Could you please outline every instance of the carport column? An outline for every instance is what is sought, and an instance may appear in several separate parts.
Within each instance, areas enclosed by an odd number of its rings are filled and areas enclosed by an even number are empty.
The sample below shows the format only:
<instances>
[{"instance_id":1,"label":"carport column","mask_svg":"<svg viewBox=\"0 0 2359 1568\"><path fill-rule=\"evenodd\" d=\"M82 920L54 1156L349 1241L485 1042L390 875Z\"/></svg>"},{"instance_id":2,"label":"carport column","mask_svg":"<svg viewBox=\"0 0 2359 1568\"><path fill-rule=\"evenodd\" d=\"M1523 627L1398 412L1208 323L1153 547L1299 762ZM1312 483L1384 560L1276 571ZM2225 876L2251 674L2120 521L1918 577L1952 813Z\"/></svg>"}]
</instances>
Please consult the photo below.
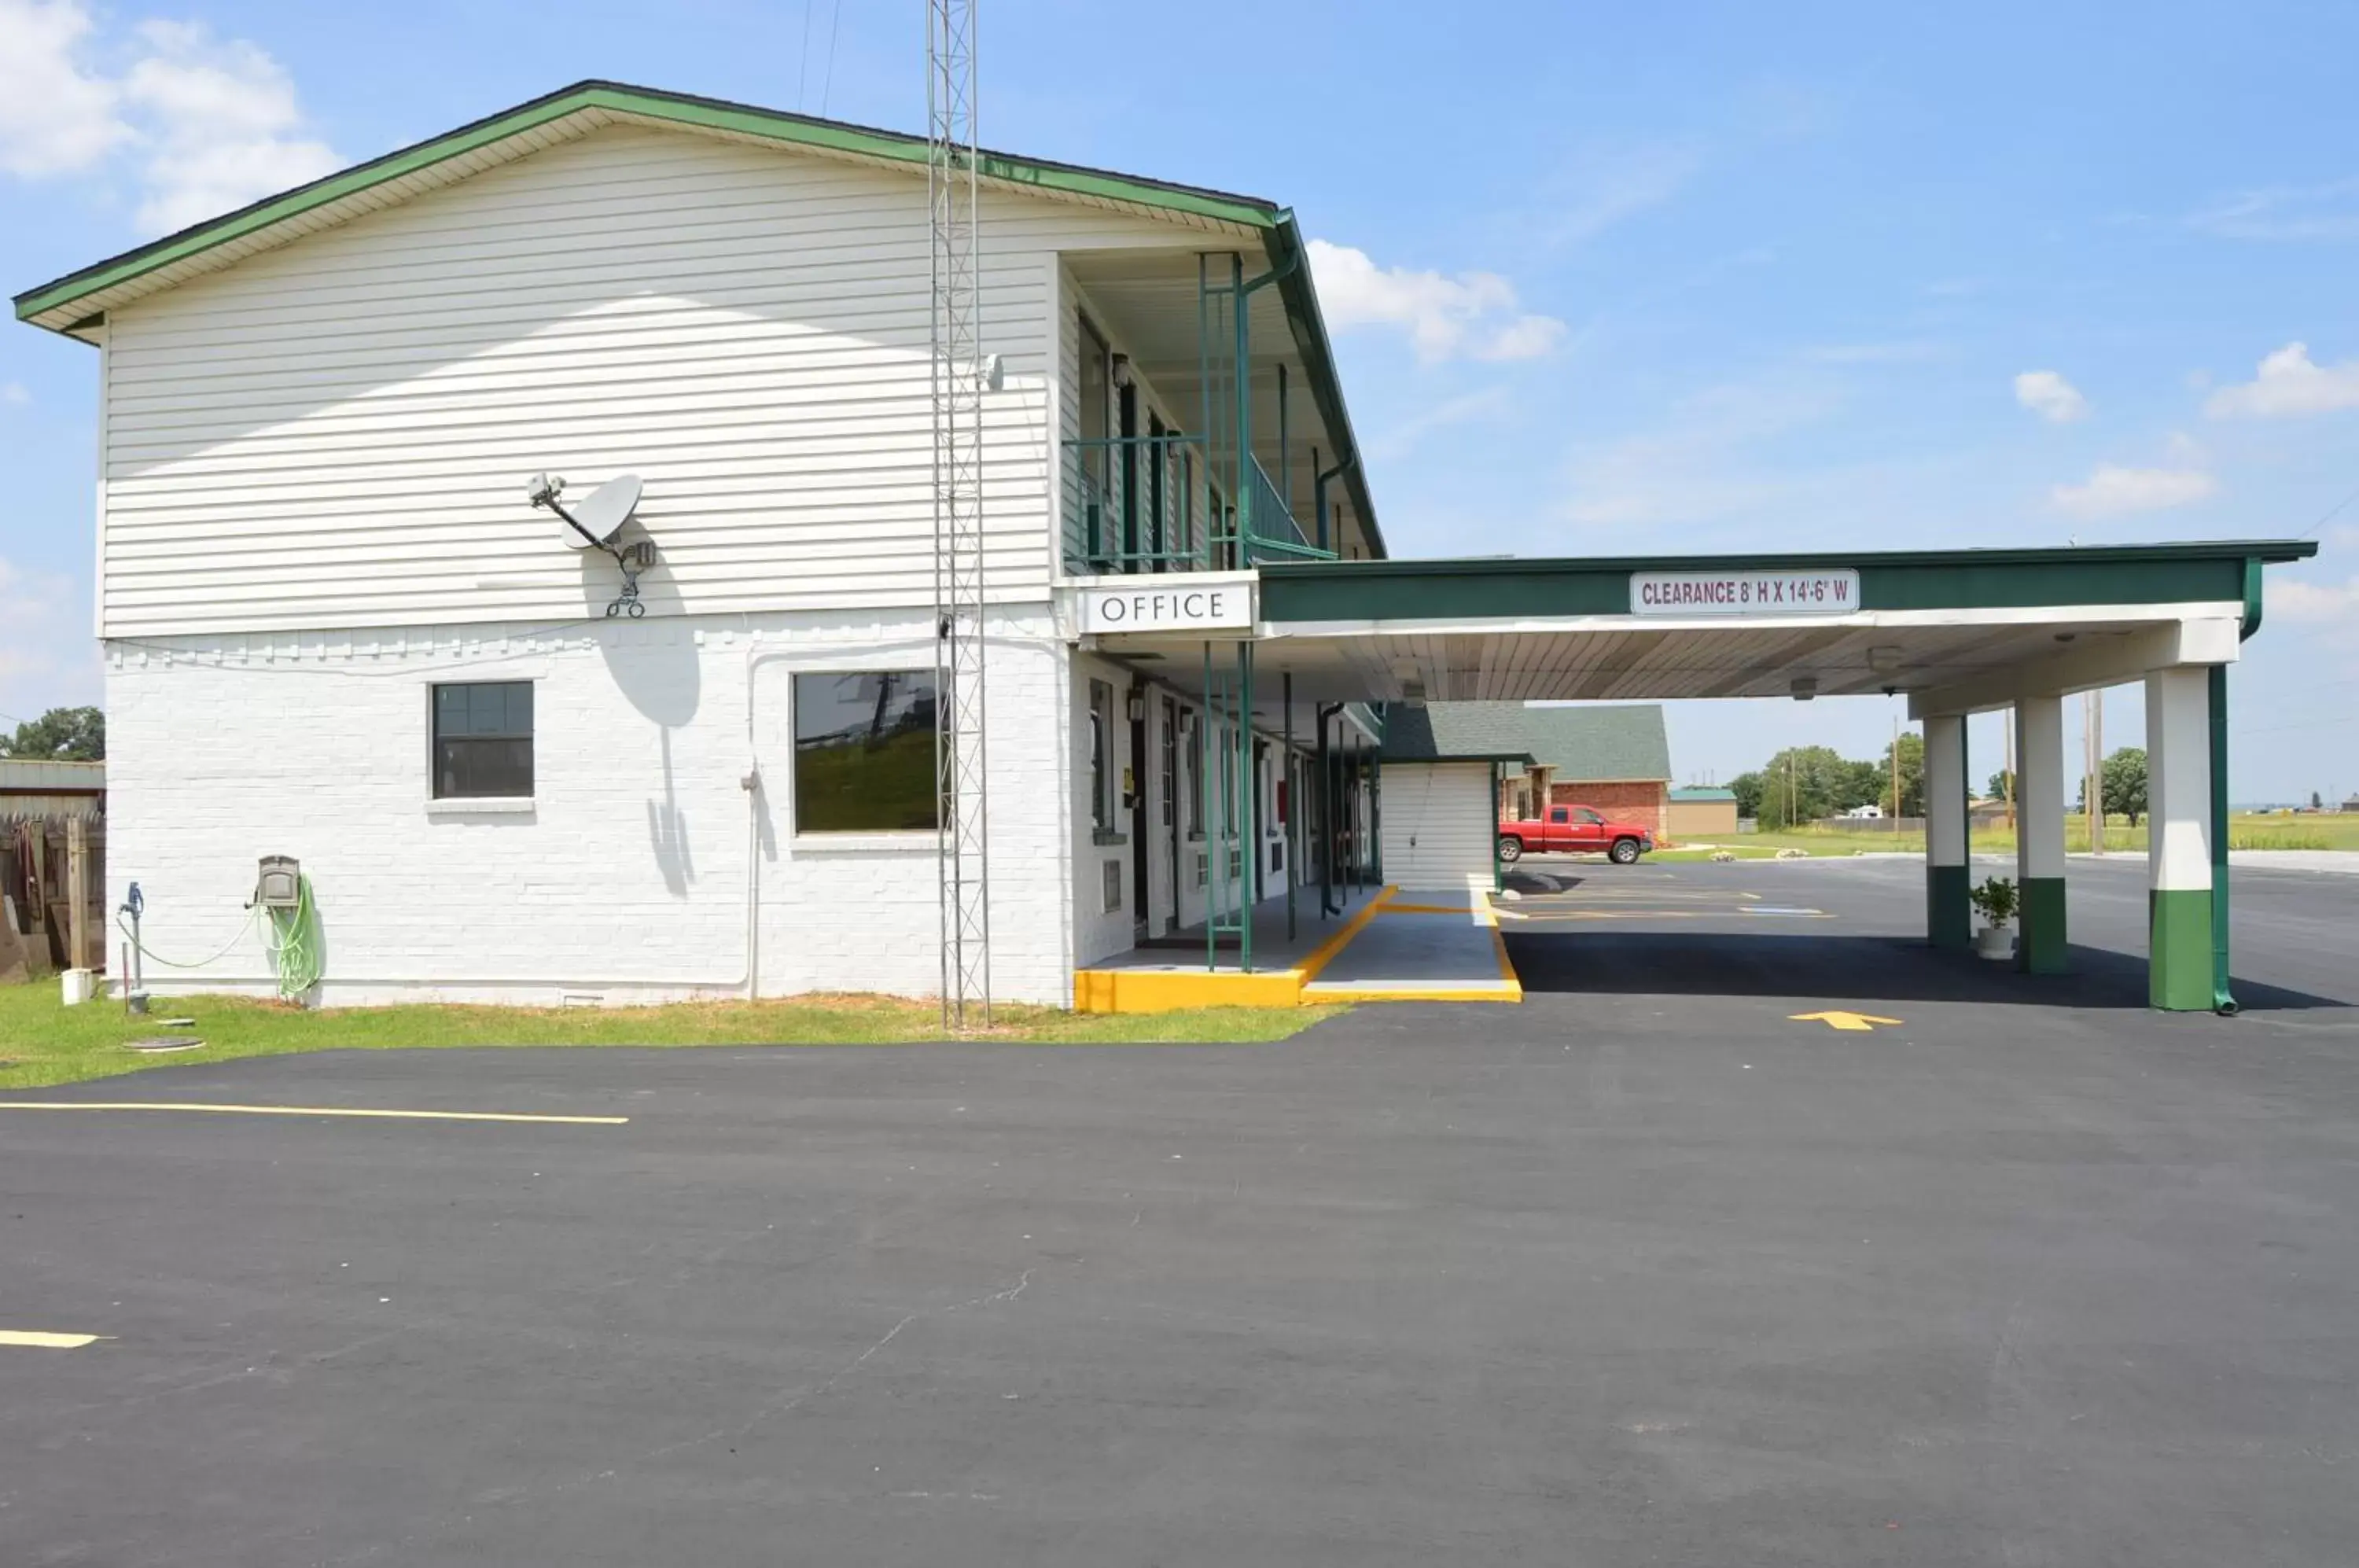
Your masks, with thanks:
<instances>
[{"instance_id":1,"label":"carport column","mask_svg":"<svg viewBox=\"0 0 2359 1568\"><path fill-rule=\"evenodd\" d=\"M2062 698L2057 695L2022 697L2014 704L2018 744L2016 793L2017 814L2017 879L2020 900L2021 936L2017 954L2018 967L2031 974L2063 974L2067 966L2066 881Z\"/></svg>"},{"instance_id":2,"label":"carport column","mask_svg":"<svg viewBox=\"0 0 2359 1568\"><path fill-rule=\"evenodd\" d=\"M2224 668L2182 666L2150 671L2147 678L2149 832L2149 1001L2157 1008L2190 1011L2234 1008L2227 991L2225 932L2214 933L2215 908L2224 912L2224 758L2215 758L2215 741L2224 742Z\"/></svg>"},{"instance_id":3,"label":"carport column","mask_svg":"<svg viewBox=\"0 0 2359 1568\"><path fill-rule=\"evenodd\" d=\"M1967 948L1973 940L1969 897L1966 723L1963 713L1926 716L1923 790L1927 818L1927 926L1929 940L1937 947Z\"/></svg>"}]
</instances>

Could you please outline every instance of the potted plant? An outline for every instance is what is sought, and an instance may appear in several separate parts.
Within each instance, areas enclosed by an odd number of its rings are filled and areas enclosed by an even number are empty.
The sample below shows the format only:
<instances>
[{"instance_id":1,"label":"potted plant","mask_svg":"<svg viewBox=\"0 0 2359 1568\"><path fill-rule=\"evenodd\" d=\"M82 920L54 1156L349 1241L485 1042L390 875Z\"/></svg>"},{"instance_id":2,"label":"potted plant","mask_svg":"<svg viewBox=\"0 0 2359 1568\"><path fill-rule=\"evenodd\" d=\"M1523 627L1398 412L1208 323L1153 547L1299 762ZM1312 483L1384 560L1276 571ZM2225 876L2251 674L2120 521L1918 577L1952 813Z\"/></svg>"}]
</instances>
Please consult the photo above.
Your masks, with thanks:
<instances>
[{"instance_id":1,"label":"potted plant","mask_svg":"<svg viewBox=\"0 0 2359 1568\"><path fill-rule=\"evenodd\" d=\"M1986 922L1976 937L1976 953L1984 959L2007 960L2014 955L2015 937L2009 926L2019 907L2017 889L2013 879L1994 877L1970 890L1969 899Z\"/></svg>"}]
</instances>

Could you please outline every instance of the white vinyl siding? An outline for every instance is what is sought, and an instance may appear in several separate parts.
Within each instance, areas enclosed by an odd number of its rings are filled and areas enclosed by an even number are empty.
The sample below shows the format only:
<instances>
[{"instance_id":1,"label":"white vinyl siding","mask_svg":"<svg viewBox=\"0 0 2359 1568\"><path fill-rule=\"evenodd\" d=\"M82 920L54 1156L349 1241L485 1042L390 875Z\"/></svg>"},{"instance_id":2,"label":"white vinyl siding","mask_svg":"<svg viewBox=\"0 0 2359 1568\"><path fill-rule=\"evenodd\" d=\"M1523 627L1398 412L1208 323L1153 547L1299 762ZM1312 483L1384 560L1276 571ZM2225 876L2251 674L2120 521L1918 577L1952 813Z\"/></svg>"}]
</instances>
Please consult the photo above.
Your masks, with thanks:
<instances>
[{"instance_id":1,"label":"white vinyl siding","mask_svg":"<svg viewBox=\"0 0 2359 1568\"><path fill-rule=\"evenodd\" d=\"M1468 876L1477 876L1487 885L1492 875L1496 811L1492 802L1490 765L1479 763L1386 764L1382 779L1382 862L1386 881L1403 888L1464 889Z\"/></svg>"},{"instance_id":2,"label":"white vinyl siding","mask_svg":"<svg viewBox=\"0 0 2359 1568\"><path fill-rule=\"evenodd\" d=\"M907 606L931 602L933 543L925 184L922 177L692 135L624 125L602 130L239 263L114 312L104 357L103 632L109 636L600 617L615 587L612 563L560 547L554 518L526 505L524 480L541 470L568 476L574 495L623 471L647 479L640 519L663 553L643 589L653 614ZM1045 600L1052 570L1049 419L1060 251L1202 241L1193 231L1083 205L991 192L983 206L982 348L1000 358L1004 380L984 397L984 488L992 593L1004 601Z\"/></svg>"}]
</instances>

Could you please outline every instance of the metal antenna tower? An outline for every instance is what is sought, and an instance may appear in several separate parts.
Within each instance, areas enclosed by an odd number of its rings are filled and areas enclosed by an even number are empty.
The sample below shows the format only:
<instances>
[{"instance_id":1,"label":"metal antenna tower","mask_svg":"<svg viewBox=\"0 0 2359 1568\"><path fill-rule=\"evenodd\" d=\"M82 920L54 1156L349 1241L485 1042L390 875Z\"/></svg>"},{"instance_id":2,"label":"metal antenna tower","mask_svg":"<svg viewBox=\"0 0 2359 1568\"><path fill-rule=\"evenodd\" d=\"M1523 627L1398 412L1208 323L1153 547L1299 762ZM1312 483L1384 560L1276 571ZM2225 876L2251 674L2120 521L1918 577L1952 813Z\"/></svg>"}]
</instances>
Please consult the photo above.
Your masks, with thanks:
<instances>
[{"instance_id":1,"label":"metal antenna tower","mask_svg":"<svg viewBox=\"0 0 2359 1568\"><path fill-rule=\"evenodd\" d=\"M991 1022L984 662L985 625L982 480L983 360L979 317L978 159L975 134L976 0L928 0L931 395L935 544L936 718L942 1017L946 1030Z\"/></svg>"}]
</instances>

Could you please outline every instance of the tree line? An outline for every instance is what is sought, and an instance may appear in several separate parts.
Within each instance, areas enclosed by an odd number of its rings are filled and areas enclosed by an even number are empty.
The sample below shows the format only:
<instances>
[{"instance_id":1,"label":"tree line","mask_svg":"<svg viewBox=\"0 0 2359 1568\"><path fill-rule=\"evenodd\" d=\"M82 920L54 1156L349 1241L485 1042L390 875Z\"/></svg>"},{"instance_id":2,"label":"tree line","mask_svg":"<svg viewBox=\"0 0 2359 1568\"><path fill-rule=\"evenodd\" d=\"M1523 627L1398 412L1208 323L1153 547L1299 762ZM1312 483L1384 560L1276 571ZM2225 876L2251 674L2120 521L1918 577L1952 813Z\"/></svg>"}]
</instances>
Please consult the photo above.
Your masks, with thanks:
<instances>
[{"instance_id":1,"label":"tree line","mask_svg":"<svg viewBox=\"0 0 2359 1568\"><path fill-rule=\"evenodd\" d=\"M1924 742L1920 734L1904 733L1875 760L1851 760L1825 745L1784 748L1759 768L1729 780L1740 816L1756 819L1763 831L1772 832L1876 804L1886 817L1921 817L1924 813ZM2123 747L2107 756L2101 771L2104 808L2107 814L2126 816L2134 827L2147 811L2147 757L2142 748ZM1988 777L1985 793L1991 798L2014 799L2014 779L2003 768ZM2074 810L2086 811L2084 784L2074 791Z\"/></svg>"},{"instance_id":2,"label":"tree line","mask_svg":"<svg viewBox=\"0 0 2359 1568\"><path fill-rule=\"evenodd\" d=\"M0 733L0 757L31 760L102 760L104 757L104 724L103 712L95 707L50 708L38 718L18 724L13 734Z\"/></svg>"}]
</instances>

